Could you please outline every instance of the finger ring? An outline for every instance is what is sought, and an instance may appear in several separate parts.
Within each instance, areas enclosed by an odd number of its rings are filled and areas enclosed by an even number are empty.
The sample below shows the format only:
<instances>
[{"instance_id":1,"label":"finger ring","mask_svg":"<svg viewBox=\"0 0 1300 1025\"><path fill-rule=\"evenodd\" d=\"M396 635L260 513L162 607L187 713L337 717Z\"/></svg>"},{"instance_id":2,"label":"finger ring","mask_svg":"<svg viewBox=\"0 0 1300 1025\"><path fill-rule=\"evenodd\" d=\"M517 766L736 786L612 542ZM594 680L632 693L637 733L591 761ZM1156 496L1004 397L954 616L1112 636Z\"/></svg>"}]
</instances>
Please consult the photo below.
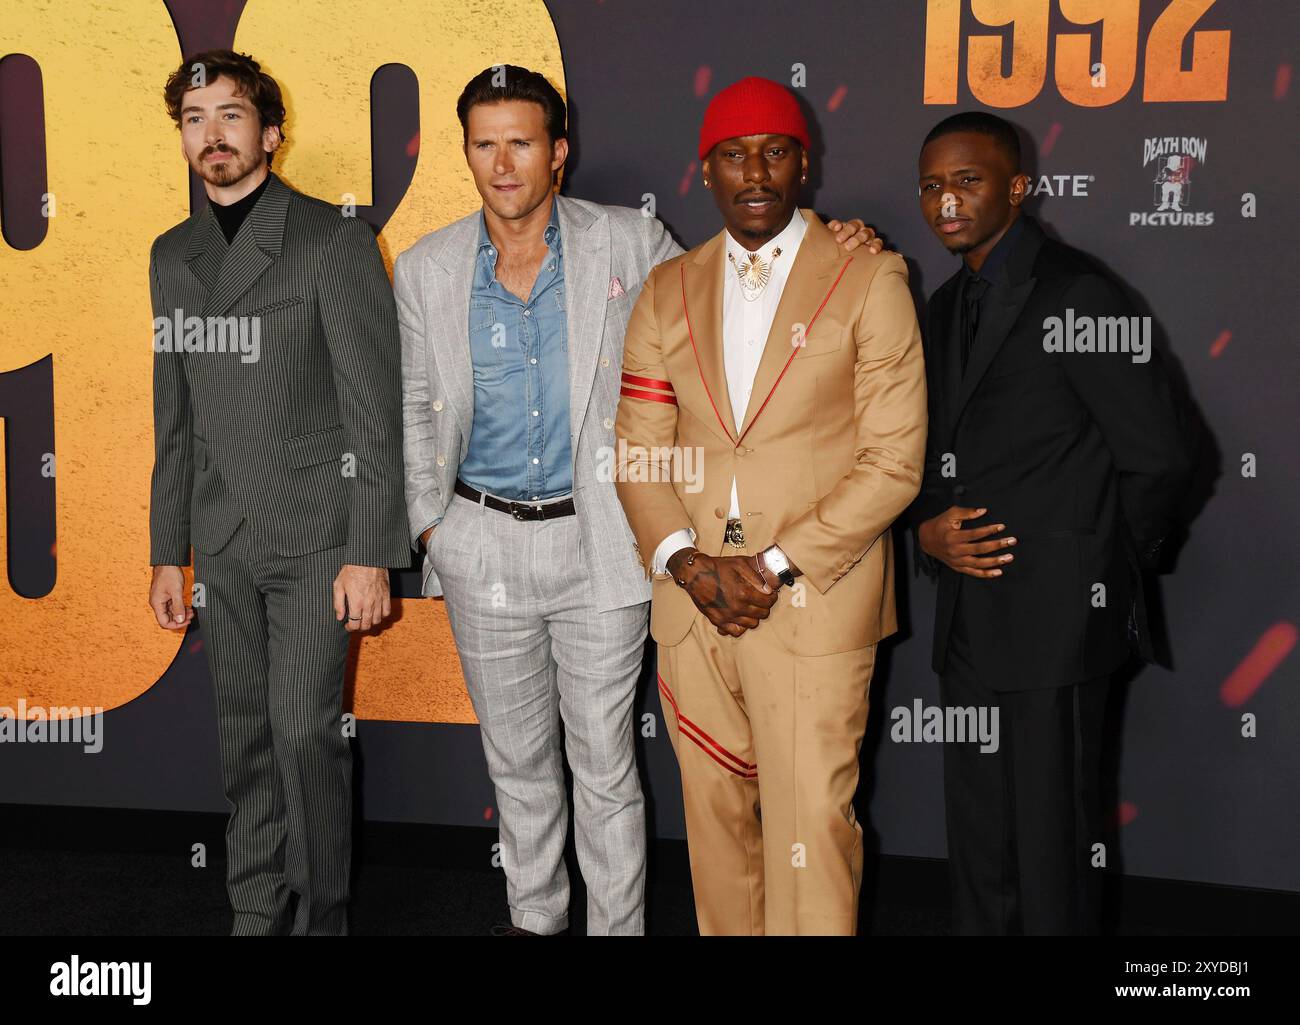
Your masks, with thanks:
<instances>
[{"instance_id":1,"label":"finger ring","mask_svg":"<svg viewBox=\"0 0 1300 1025\"><path fill-rule=\"evenodd\" d=\"M351 621L360 621L362 617L349 617L347 618Z\"/></svg>"}]
</instances>

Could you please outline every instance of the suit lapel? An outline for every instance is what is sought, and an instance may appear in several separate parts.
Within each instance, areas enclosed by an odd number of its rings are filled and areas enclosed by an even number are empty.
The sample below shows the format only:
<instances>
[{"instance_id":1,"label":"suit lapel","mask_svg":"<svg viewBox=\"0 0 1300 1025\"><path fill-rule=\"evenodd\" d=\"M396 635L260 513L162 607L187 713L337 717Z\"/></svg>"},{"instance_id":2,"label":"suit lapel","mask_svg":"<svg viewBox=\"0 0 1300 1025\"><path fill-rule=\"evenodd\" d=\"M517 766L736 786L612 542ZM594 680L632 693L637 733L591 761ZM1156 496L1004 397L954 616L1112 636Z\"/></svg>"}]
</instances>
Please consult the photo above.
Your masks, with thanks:
<instances>
[{"instance_id":1,"label":"suit lapel","mask_svg":"<svg viewBox=\"0 0 1300 1025\"><path fill-rule=\"evenodd\" d=\"M205 296L211 293L218 279L223 259L229 247L210 206L206 202L203 208L195 217L189 237L184 259L191 271L202 285Z\"/></svg>"},{"instance_id":2,"label":"suit lapel","mask_svg":"<svg viewBox=\"0 0 1300 1025\"><path fill-rule=\"evenodd\" d=\"M477 268L477 246L480 212L458 221L455 233L435 256L428 257L427 277L431 287L430 300L424 311L426 323L431 325L431 353L439 378L443 381L461 427L463 444L467 444L472 430L474 406L473 365L469 334L469 309L473 278Z\"/></svg>"},{"instance_id":3,"label":"suit lapel","mask_svg":"<svg viewBox=\"0 0 1300 1025\"><path fill-rule=\"evenodd\" d=\"M209 292L203 311L204 317L224 315L256 282L281 253L285 220L291 191L272 172L265 190L239 229L233 242L224 254L216 281ZM220 228L210 210L206 214L219 233Z\"/></svg>"},{"instance_id":4,"label":"suit lapel","mask_svg":"<svg viewBox=\"0 0 1300 1025\"><path fill-rule=\"evenodd\" d=\"M961 365L961 319L955 303L960 297L960 277L958 277L947 302L943 304L942 320L934 326L936 339L942 347L943 356L938 368L942 374L943 422L947 439L944 449L950 452L954 433L962 378Z\"/></svg>"},{"instance_id":5,"label":"suit lapel","mask_svg":"<svg viewBox=\"0 0 1300 1025\"><path fill-rule=\"evenodd\" d=\"M955 412L961 386L959 320L955 309L953 297L959 295L960 272L936 290L927 303L926 341L927 383L931 391L933 417L930 424L931 436L941 440L941 447L945 450L951 449Z\"/></svg>"},{"instance_id":6,"label":"suit lapel","mask_svg":"<svg viewBox=\"0 0 1300 1025\"><path fill-rule=\"evenodd\" d=\"M607 216L596 216L581 206L557 195L554 200L557 206L565 281L567 321L567 345L569 365L571 434L576 454L576 444L590 400L603 333L611 265L609 224Z\"/></svg>"},{"instance_id":7,"label":"suit lapel","mask_svg":"<svg viewBox=\"0 0 1300 1025\"><path fill-rule=\"evenodd\" d=\"M800 323L807 330L811 321L844 259L830 233L812 211L800 211L799 215L804 216L808 226L794 264L791 268L769 330L745 412L742 434L748 429L771 392L794 351L793 325Z\"/></svg>"},{"instance_id":8,"label":"suit lapel","mask_svg":"<svg viewBox=\"0 0 1300 1025\"><path fill-rule=\"evenodd\" d=\"M994 282L985 299L966 372L961 378L952 423L954 434L964 410L979 383L1008 337L1036 284L1031 272L1044 235L1033 219L1026 216L1014 249L1007 255L1004 278ZM960 332L960 317L957 307L961 300L959 290L953 307L953 318ZM960 361L960 338L955 348Z\"/></svg>"},{"instance_id":9,"label":"suit lapel","mask_svg":"<svg viewBox=\"0 0 1300 1025\"><path fill-rule=\"evenodd\" d=\"M725 251L724 230L702 246L694 258L683 261L684 290L690 329L692 333L703 385L718 416L701 415L701 419L720 435L733 442L738 437L726 378L723 343L722 297Z\"/></svg>"},{"instance_id":10,"label":"suit lapel","mask_svg":"<svg viewBox=\"0 0 1300 1025\"><path fill-rule=\"evenodd\" d=\"M986 308L982 311L966 373L962 376L955 409L954 423L958 421L972 394L1008 336L1037 281L1033 278L1015 285L999 283L990 288L986 301ZM960 339L956 347L960 361ZM960 325L960 317L955 317L956 322Z\"/></svg>"}]
</instances>

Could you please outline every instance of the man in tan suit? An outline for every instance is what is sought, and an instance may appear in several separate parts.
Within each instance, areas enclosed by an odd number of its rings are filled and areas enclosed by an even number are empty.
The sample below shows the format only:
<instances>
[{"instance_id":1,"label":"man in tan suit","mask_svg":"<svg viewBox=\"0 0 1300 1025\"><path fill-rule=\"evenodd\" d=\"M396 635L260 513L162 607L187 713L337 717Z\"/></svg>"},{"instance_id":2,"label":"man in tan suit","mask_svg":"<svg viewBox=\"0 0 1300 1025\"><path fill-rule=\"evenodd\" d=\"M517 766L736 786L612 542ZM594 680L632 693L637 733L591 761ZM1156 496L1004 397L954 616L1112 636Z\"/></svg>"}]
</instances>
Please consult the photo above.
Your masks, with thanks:
<instances>
[{"instance_id":1,"label":"man in tan suit","mask_svg":"<svg viewBox=\"0 0 1300 1025\"><path fill-rule=\"evenodd\" d=\"M862 868L862 832L852 807L877 642L896 630L890 525L919 491L926 438L926 394L921 342L903 260L896 254L842 253L813 211L797 209L799 185L807 179L807 127L792 94L774 82L750 77L717 94L706 112L700 143L703 177L723 216L725 230L703 245L652 270L628 324L617 425L616 485L643 563L652 577L651 632L658 644L659 688L681 774L698 921L703 934L853 934Z\"/></svg>"}]
</instances>

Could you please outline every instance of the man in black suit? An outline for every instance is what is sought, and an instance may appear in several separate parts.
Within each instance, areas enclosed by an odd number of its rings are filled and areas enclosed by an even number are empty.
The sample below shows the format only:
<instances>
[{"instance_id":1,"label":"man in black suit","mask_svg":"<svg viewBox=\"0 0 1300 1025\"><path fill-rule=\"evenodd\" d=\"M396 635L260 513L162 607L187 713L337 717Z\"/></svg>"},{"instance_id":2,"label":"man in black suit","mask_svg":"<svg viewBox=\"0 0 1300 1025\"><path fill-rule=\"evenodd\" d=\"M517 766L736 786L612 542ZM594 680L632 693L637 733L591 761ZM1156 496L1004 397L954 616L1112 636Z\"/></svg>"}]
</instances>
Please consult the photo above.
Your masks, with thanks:
<instances>
[{"instance_id":1,"label":"man in black suit","mask_svg":"<svg viewBox=\"0 0 1300 1025\"><path fill-rule=\"evenodd\" d=\"M1030 180L1021 172L1019 140L1009 123L986 113L965 113L943 120L926 138L919 160L921 213L949 251L962 257L961 267L929 300L926 345L930 424L924 484L912 511L924 564L940 578L932 659L945 707L986 708L999 733L996 752L982 753L978 741L945 746L945 799L955 932L1048 934L1095 932L1099 848L1098 755L1108 680L1137 648L1149 658L1140 572L1154 566L1190 470L1166 373L1150 345L1150 324L1135 316L1122 291L1082 254L1050 239L1022 208Z\"/></svg>"}]
</instances>

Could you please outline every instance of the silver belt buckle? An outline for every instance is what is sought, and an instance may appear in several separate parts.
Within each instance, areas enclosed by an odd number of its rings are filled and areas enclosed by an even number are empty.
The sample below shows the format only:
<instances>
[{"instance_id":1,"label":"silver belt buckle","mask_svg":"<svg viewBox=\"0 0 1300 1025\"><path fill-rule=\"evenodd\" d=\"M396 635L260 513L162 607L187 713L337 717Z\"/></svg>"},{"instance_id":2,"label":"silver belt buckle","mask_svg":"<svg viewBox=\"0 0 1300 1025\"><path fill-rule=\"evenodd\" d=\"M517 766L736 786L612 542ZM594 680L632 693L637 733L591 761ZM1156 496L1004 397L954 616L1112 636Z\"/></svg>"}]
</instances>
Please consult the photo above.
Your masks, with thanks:
<instances>
[{"instance_id":1,"label":"silver belt buckle","mask_svg":"<svg viewBox=\"0 0 1300 1025\"><path fill-rule=\"evenodd\" d=\"M510 514L518 521L525 521L534 517L525 516L525 511L535 512L540 507L514 501L510 501Z\"/></svg>"}]
</instances>

